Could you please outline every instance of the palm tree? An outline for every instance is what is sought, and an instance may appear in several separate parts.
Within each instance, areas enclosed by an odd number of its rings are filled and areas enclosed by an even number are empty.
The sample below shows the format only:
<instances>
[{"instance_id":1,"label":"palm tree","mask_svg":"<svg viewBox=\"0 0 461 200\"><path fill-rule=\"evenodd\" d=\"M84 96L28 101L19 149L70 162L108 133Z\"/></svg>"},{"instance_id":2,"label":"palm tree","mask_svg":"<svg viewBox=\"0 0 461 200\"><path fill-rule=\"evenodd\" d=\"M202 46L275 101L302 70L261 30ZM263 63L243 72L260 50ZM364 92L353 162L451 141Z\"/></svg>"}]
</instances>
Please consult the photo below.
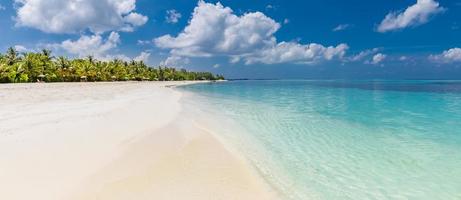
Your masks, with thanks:
<instances>
[{"instance_id":1,"label":"palm tree","mask_svg":"<svg viewBox=\"0 0 461 200\"><path fill-rule=\"evenodd\" d=\"M16 62L18 61L18 55L19 55L15 48L11 47L7 49L7 51L5 56L7 64L8 65L12 65Z\"/></svg>"},{"instance_id":2,"label":"palm tree","mask_svg":"<svg viewBox=\"0 0 461 200\"><path fill-rule=\"evenodd\" d=\"M49 82L60 81L79 81L83 80L94 81L105 81L110 80L115 81L138 80L136 81L157 80L210 80L223 79L224 77L220 76L216 76L208 72L190 72L184 69L178 70L174 68L162 66L158 68L154 68L147 66L143 61L123 61L119 59L115 59L111 61L97 61L93 56L89 56L84 59L68 59L62 56L55 58L50 50L44 49L40 52L36 53L27 53L19 54L14 48L10 47L5 54L0 54L0 82L26 82L45 81Z\"/></svg>"},{"instance_id":3,"label":"palm tree","mask_svg":"<svg viewBox=\"0 0 461 200\"><path fill-rule=\"evenodd\" d=\"M56 63L55 65L57 69L57 75L59 80L64 81L71 81L70 72L69 74L70 63L66 57L62 56L61 56L57 58L55 62Z\"/></svg>"},{"instance_id":4,"label":"palm tree","mask_svg":"<svg viewBox=\"0 0 461 200\"><path fill-rule=\"evenodd\" d=\"M90 55L88 56L87 57L87 61L92 65L96 64L95 63L95 61L94 56Z\"/></svg>"},{"instance_id":5,"label":"palm tree","mask_svg":"<svg viewBox=\"0 0 461 200\"><path fill-rule=\"evenodd\" d=\"M57 75L55 74L56 70L55 68L54 70L54 63L52 62L52 58L51 51L46 49L43 49L38 55L40 64L39 65L40 67L38 68L39 72L38 77L40 81L44 81L44 79L47 81L58 81L57 79Z\"/></svg>"}]
</instances>

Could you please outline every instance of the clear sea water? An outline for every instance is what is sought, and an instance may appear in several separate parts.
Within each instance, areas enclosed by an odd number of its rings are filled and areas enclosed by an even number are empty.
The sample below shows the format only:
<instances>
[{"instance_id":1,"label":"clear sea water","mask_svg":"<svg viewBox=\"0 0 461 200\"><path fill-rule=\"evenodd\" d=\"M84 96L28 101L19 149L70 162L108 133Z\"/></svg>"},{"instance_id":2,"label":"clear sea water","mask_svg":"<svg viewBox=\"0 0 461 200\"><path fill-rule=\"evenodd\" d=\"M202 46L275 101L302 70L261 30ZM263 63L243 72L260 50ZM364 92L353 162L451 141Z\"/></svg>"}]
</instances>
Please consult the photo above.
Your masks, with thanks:
<instances>
[{"instance_id":1,"label":"clear sea water","mask_svg":"<svg viewBox=\"0 0 461 200\"><path fill-rule=\"evenodd\" d=\"M213 131L221 139L244 155L259 173L286 199L356 200L369 199L461 200L461 81L231 81L223 83L203 84L185 86L180 89L190 92L194 96L193 100L186 100L185 104L196 111L198 115L206 115L213 120Z\"/></svg>"}]
</instances>

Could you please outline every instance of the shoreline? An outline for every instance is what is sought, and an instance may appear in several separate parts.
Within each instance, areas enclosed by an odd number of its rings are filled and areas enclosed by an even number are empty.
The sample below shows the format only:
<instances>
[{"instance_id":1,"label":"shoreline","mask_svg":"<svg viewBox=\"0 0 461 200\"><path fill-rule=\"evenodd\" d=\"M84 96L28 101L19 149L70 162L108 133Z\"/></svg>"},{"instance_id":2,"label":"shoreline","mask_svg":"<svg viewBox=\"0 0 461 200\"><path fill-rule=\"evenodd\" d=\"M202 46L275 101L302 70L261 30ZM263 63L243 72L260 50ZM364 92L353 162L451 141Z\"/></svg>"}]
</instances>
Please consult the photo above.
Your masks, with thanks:
<instances>
[{"instance_id":1,"label":"shoreline","mask_svg":"<svg viewBox=\"0 0 461 200\"><path fill-rule=\"evenodd\" d=\"M0 174L3 178L0 182L0 186L8 192L0 194L3 199L138 199L275 199L275 194L266 185L260 174L255 174L251 166L225 147L213 134L199 128L181 112L186 112L179 102L183 96L181 92L168 87L202 82L181 82L75 83L31 84L16 84L0 85L3 94L0 99L4 103L0 111L4 117L0 123L0 153Z\"/></svg>"}]
</instances>

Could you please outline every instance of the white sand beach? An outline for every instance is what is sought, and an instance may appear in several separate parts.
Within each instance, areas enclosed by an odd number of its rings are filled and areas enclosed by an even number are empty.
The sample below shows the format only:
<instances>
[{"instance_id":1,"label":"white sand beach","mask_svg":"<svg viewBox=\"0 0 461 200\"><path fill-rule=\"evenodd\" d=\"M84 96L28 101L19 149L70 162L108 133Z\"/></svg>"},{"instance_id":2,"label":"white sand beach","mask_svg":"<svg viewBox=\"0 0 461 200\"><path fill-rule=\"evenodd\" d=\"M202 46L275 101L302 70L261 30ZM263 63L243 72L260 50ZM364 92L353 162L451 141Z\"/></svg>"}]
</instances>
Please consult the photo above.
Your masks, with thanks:
<instances>
[{"instance_id":1,"label":"white sand beach","mask_svg":"<svg viewBox=\"0 0 461 200\"><path fill-rule=\"evenodd\" d=\"M67 83L45 84L12 84L0 85L0 199L11 200L87 200L200 199L276 199L275 194L244 159L230 152L212 135L195 124L194 120L181 116L184 111L179 101L183 96L179 91L164 86L171 85L188 84L188 82L128 82L126 83Z\"/></svg>"}]
</instances>

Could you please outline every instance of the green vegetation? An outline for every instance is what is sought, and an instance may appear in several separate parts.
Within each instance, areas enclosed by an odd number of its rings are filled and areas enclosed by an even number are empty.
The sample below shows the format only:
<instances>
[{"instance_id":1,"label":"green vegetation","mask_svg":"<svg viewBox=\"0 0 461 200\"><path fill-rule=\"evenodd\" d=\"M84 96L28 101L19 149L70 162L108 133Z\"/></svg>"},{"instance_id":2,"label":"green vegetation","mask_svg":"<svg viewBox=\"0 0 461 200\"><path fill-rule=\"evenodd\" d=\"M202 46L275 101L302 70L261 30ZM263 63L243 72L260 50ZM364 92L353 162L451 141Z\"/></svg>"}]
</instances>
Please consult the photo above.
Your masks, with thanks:
<instances>
[{"instance_id":1,"label":"green vegetation","mask_svg":"<svg viewBox=\"0 0 461 200\"><path fill-rule=\"evenodd\" d=\"M99 61L90 56L84 59L69 59L65 57L53 57L48 49L38 53L31 52L19 54L14 48L9 48L5 54L0 54L0 83L46 82L68 82L91 81L162 81L185 80L221 80L225 77L207 72L190 72L183 69L179 70L173 68L163 67L153 68L148 66L141 61L132 61L128 62L117 59L110 61Z\"/></svg>"}]
</instances>

